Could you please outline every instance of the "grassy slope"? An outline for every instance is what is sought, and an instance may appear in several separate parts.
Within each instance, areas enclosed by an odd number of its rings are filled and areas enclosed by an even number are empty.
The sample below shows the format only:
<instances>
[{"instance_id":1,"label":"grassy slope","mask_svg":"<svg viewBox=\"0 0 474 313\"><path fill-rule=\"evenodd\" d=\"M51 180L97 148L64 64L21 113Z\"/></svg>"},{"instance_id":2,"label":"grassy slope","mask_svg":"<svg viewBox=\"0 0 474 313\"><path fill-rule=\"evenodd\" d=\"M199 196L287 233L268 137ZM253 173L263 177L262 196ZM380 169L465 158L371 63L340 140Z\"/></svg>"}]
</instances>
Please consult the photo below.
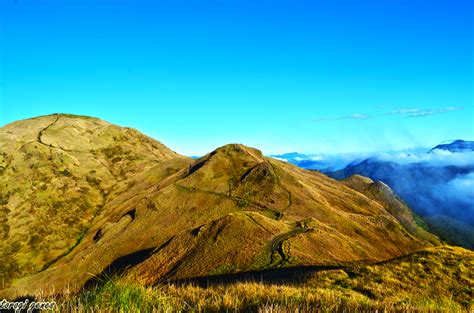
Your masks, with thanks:
<instances>
[{"instance_id":1,"label":"grassy slope","mask_svg":"<svg viewBox=\"0 0 474 313\"><path fill-rule=\"evenodd\" d=\"M474 228L472 225L466 224L452 218L445 216L436 215L434 216L430 216L424 217L425 222L426 221L428 229L434 233L438 234L439 236L449 244L456 244L470 249L474 249Z\"/></svg>"},{"instance_id":2,"label":"grassy slope","mask_svg":"<svg viewBox=\"0 0 474 313\"><path fill-rule=\"evenodd\" d=\"M37 223L44 223L48 218L55 220L48 227L55 235L66 239L72 236L59 231L65 220L72 215L81 217L81 222L73 225L72 234L80 237L59 251L60 259L43 271L14 282L14 287L2 292L10 296L34 292L40 288L45 292L58 292L78 289L91 278L112 266L122 268L125 272L150 282L220 273L229 273L271 267L338 264L360 260L383 260L406 254L437 243L434 237L428 238L420 232L406 227L385 202L364 194L322 174L304 170L283 162L263 157L260 151L237 144L224 146L195 161L178 156L158 143L134 131L114 126L96 119L50 116L39 119L40 125L34 120L15 123L2 130L5 138L26 132L31 138L31 145L42 147L37 154L35 164L39 164L51 180L63 184L70 178L74 180L64 193L57 193L59 189L47 189L43 202L35 202L29 198L28 190L17 190L25 205L35 203L33 213L41 212L37 205L46 206L51 203L49 196L53 195L72 206L88 196L67 197L73 186L95 181L98 202L73 211L61 206L53 216L47 213ZM63 164L68 168L58 170L48 159L50 155L59 152L78 161ZM31 162L24 162L22 174L34 184L42 183L43 176L36 176L27 169ZM34 255L33 248L47 250L39 246L24 247L24 254L11 250L9 255L22 260L25 255ZM0 177L14 183L16 172L11 168ZM21 160L27 153L16 149L15 160ZM34 236L36 228L24 229L26 236ZM13 201L9 198L6 208L15 208ZM57 237L51 237L50 244L58 242ZM66 170L69 175L60 174Z\"/></svg>"},{"instance_id":3,"label":"grassy slope","mask_svg":"<svg viewBox=\"0 0 474 313\"><path fill-rule=\"evenodd\" d=\"M129 259L129 263L136 263L136 257L150 252L150 260L129 271L138 271L145 280L158 281L164 278L175 279L209 274L215 272L230 272L277 266L321 264L335 264L357 260L381 260L404 254L432 244L411 234L381 204L321 174L302 170L294 166L263 157L259 151L239 145L227 145L179 170L175 168L170 170L173 174L166 176L169 170L166 162L127 180L117 186L110 202L106 203L79 246L54 266L36 275L20 280L10 293L19 294L47 286L56 291L64 288L72 290L79 288L91 277L99 274L115 261L121 258ZM290 231L299 225L305 225L307 232L296 233L277 244L273 250L268 248L274 238ZM218 229L201 237L192 234L194 229L205 224L209 228L226 220ZM149 270L147 263L163 264L159 271ZM161 249L171 239L174 249ZM238 229L254 235L250 237L239 234ZM232 213L241 213L231 218L225 218ZM253 214L253 221L248 215Z\"/></svg>"},{"instance_id":4,"label":"grassy slope","mask_svg":"<svg viewBox=\"0 0 474 313\"><path fill-rule=\"evenodd\" d=\"M334 270L317 271L305 281L283 284L269 284L257 281L239 282L226 285L212 285L205 288L194 285L184 285L164 284L153 287L107 280L104 284L82 292L72 297L60 297L55 299L62 310L75 311L85 311L98 310L105 312L132 311L152 312L171 311L262 311L285 312L291 311L310 312L317 310L325 312L343 311L358 312L377 311L457 312L470 311L474 308L472 299L474 280L474 252L460 248L444 246L419 251L410 255L374 265L364 265Z\"/></svg>"},{"instance_id":5,"label":"grassy slope","mask_svg":"<svg viewBox=\"0 0 474 313\"><path fill-rule=\"evenodd\" d=\"M48 267L79 244L92 225L118 183L134 175L166 160L183 158L157 142L132 129L122 128L97 119L64 115L51 115L16 122L0 128L0 238L0 282L7 285L12 279L37 272Z\"/></svg>"},{"instance_id":6,"label":"grassy slope","mask_svg":"<svg viewBox=\"0 0 474 313\"><path fill-rule=\"evenodd\" d=\"M355 190L362 192L363 194L380 203L403 225L405 229L413 235L431 242L435 243L439 242L438 238L418 225L417 220L419 221L420 217L415 215L408 207L387 185L380 181L374 182L369 178L355 174L342 181L345 185ZM425 224L424 228L428 228Z\"/></svg>"}]
</instances>

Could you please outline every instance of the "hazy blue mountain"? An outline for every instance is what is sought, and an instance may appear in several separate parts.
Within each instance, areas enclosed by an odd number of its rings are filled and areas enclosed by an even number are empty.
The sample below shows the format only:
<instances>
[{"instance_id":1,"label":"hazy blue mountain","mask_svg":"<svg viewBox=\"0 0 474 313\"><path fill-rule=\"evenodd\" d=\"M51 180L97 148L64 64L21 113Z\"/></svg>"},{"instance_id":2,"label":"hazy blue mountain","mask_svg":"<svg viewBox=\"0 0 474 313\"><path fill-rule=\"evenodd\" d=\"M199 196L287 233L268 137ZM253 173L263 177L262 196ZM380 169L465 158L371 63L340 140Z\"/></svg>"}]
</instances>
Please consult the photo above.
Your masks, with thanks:
<instances>
[{"instance_id":1,"label":"hazy blue mountain","mask_svg":"<svg viewBox=\"0 0 474 313\"><path fill-rule=\"evenodd\" d=\"M425 216L436 215L443 215L458 219L474 225L474 200L470 194L465 194L462 185L465 185L472 181L474 172L474 165L464 166L433 166L426 163L402 164L374 159L368 159L356 164L352 164L341 170L327 173L333 178L342 179L346 178L354 174L358 174L369 177L374 180L385 182L394 190L418 213Z\"/></svg>"},{"instance_id":2,"label":"hazy blue mountain","mask_svg":"<svg viewBox=\"0 0 474 313\"><path fill-rule=\"evenodd\" d=\"M474 233L474 154L469 147L473 143L459 140L452 143L438 146L423 155L405 157L395 156L373 157L360 161L354 161L341 170L326 172L330 176L337 179L344 179L354 174L358 174L369 177L374 180L384 182L403 198L408 205L417 213L427 218L432 231L451 242L473 249L474 245L471 237ZM439 154L439 150L444 151Z\"/></svg>"},{"instance_id":3,"label":"hazy blue mountain","mask_svg":"<svg viewBox=\"0 0 474 313\"><path fill-rule=\"evenodd\" d=\"M429 151L429 152L433 152L435 150L443 150L455 153L462 152L469 152L474 151L474 141L455 140L454 142L443 144L438 145Z\"/></svg>"},{"instance_id":4,"label":"hazy blue mountain","mask_svg":"<svg viewBox=\"0 0 474 313\"><path fill-rule=\"evenodd\" d=\"M306 169L312 170L316 170L320 171L325 172L335 171L343 168L355 160L361 160L365 159L360 156L361 155L351 154L325 155L326 154L305 154L296 152L287 153L276 155L270 155L270 157L282 160Z\"/></svg>"},{"instance_id":5,"label":"hazy blue mountain","mask_svg":"<svg viewBox=\"0 0 474 313\"><path fill-rule=\"evenodd\" d=\"M458 245L467 248L474 249L474 227L470 225L464 223L456 219L444 216L438 215L428 216L424 217L424 219L428 225L431 232L437 234L441 238L446 241L450 244Z\"/></svg>"},{"instance_id":6,"label":"hazy blue mountain","mask_svg":"<svg viewBox=\"0 0 474 313\"><path fill-rule=\"evenodd\" d=\"M268 156L271 157L282 160L306 169L322 171L323 172L330 172L342 169L350 164L357 163L374 156L374 153L350 153L328 154L308 154L296 152L287 153ZM417 147L404 150L394 150L386 151L385 154L389 156L402 154L407 155L417 155L422 153L426 154L426 151L430 148L422 147Z\"/></svg>"}]
</instances>

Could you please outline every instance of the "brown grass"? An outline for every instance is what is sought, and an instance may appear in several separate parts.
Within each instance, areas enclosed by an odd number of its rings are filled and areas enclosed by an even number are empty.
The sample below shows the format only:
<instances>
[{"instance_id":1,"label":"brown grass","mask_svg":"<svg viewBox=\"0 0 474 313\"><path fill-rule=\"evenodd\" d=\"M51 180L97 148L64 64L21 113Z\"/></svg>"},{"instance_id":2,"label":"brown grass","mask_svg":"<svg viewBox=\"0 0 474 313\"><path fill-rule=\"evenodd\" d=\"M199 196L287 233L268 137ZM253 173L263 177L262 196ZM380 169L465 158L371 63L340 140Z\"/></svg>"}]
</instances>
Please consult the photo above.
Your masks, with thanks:
<instances>
[{"instance_id":1,"label":"brown grass","mask_svg":"<svg viewBox=\"0 0 474 313\"><path fill-rule=\"evenodd\" d=\"M0 295L16 296L44 288L57 292L67 288L78 290L92 277L97 276L116 262L125 259L124 270L148 282L245 271L274 267L338 264L363 260L380 261L409 253L438 243L436 239L428 240L410 220L402 222L399 214L393 214L390 205L322 174L305 170L277 160L264 157L260 151L237 144L226 145L197 160L180 157L159 143L136 132L95 119L55 115L11 124L0 129L0 148L5 148L9 164L0 177L0 183L10 186L2 194L0 207L8 210L6 226L0 229L7 233L0 249L0 274L7 273L6 290L0 290ZM144 263L133 259L144 251L151 252Z\"/></svg>"},{"instance_id":2,"label":"brown grass","mask_svg":"<svg viewBox=\"0 0 474 313\"><path fill-rule=\"evenodd\" d=\"M333 270L317 272L305 282L289 284L270 284L252 281L234 283L226 285L212 285L205 287L189 284L182 285L164 284L153 287L121 282L108 278L103 284L79 293L52 298L37 297L57 301L58 311L84 312L175 312L183 311L206 312L349 312L468 312L474 309L472 295L474 260L472 251L446 246L423 250L408 256L375 265L349 267L343 270Z\"/></svg>"}]
</instances>

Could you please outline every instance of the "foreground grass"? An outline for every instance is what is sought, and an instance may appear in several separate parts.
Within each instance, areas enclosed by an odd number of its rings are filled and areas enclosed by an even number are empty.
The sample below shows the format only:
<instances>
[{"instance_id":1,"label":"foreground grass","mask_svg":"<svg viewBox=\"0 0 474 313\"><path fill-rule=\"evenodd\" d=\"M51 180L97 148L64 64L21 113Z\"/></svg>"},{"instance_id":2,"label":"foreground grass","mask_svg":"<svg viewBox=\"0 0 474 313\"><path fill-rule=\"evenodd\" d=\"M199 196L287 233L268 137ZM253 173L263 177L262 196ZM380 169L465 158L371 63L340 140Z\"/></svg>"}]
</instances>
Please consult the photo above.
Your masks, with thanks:
<instances>
[{"instance_id":1,"label":"foreground grass","mask_svg":"<svg viewBox=\"0 0 474 313\"><path fill-rule=\"evenodd\" d=\"M366 312L375 311L382 312L386 311L403 312L411 311L422 312L461 312L469 310L449 299L437 300L420 298L416 299L396 302L392 299L380 300L373 300L355 291L300 286L278 285L266 285L261 283L251 282L238 283L230 286L213 286L206 288L190 285L181 286L171 285L156 287L148 287L118 284L110 280L104 285L93 290L85 291L74 297L55 299L58 306L58 311L79 312L223 312L316 312Z\"/></svg>"},{"instance_id":2,"label":"foreground grass","mask_svg":"<svg viewBox=\"0 0 474 313\"><path fill-rule=\"evenodd\" d=\"M51 299L56 302L58 311L79 312L265 312L418 312L473 312L474 260L474 252L457 247L441 246L420 251L410 255L377 264L367 265L356 265L342 269L316 271L306 277L305 281L285 284L270 284L252 281L240 282L224 285L212 285L205 287L189 284L178 285L170 284L152 287L135 284L120 277L114 279L108 278L98 285L74 295L65 295ZM37 298L46 299L38 294Z\"/></svg>"}]
</instances>

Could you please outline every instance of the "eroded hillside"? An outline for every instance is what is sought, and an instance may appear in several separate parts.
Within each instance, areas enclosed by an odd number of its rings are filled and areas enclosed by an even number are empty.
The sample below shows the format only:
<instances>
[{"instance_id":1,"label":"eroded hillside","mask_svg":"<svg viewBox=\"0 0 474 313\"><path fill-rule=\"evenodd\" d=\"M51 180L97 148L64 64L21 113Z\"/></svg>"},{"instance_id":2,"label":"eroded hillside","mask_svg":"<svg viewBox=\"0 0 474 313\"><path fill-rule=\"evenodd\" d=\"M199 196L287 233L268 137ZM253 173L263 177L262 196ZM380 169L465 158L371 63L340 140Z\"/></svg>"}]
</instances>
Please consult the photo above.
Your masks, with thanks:
<instances>
[{"instance_id":1,"label":"eroded hillside","mask_svg":"<svg viewBox=\"0 0 474 313\"><path fill-rule=\"evenodd\" d=\"M0 272L3 284L8 284L11 279L43 270L74 248L87 233L117 184L138 173L169 160L185 160L158 142L130 128L123 128L94 118L55 114L16 122L0 128L0 238Z\"/></svg>"}]
</instances>

